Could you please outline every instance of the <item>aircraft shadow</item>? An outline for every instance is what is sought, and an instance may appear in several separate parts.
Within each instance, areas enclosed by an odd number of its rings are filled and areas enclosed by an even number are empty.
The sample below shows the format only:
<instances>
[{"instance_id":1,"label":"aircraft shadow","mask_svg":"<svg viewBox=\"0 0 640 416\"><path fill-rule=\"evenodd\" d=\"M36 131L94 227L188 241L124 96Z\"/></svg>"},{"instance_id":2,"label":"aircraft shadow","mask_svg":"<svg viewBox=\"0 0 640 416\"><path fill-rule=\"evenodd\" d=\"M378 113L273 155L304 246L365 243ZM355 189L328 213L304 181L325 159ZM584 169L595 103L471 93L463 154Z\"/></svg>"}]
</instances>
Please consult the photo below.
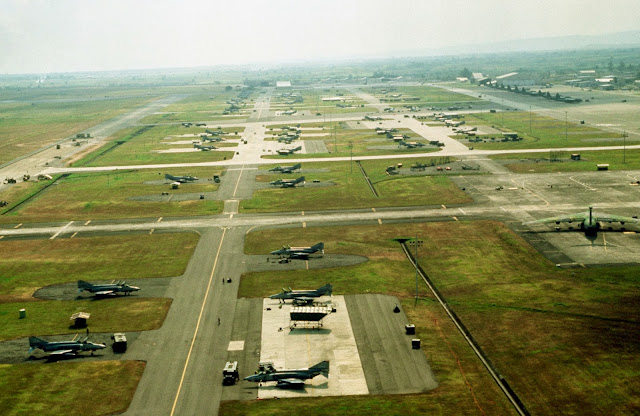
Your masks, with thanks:
<instances>
[{"instance_id":1,"label":"aircraft shadow","mask_svg":"<svg viewBox=\"0 0 640 416\"><path fill-rule=\"evenodd\" d=\"M331 333L331 329L325 328L320 328L316 329L312 328L295 328L290 330L288 334L289 335L297 335L318 334L329 334Z\"/></svg>"}]
</instances>

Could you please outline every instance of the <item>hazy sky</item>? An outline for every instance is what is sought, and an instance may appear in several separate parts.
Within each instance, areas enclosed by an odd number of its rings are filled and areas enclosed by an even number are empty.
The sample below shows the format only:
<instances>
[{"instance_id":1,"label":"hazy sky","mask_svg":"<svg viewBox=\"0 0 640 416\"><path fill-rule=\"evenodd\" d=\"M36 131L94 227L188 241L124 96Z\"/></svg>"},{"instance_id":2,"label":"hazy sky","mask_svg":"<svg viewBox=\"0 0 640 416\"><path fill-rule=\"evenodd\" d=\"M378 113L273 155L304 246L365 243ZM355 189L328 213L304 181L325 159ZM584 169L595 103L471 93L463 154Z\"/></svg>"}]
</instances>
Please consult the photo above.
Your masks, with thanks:
<instances>
[{"instance_id":1,"label":"hazy sky","mask_svg":"<svg viewBox=\"0 0 640 416\"><path fill-rule=\"evenodd\" d=\"M394 0L271 0L267 1L227 0L125 0L0 0L0 73L19 73L199 66L332 58L393 56L411 50L422 50L495 41L569 35L587 35L640 30L640 0Z\"/></svg>"}]
</instances>

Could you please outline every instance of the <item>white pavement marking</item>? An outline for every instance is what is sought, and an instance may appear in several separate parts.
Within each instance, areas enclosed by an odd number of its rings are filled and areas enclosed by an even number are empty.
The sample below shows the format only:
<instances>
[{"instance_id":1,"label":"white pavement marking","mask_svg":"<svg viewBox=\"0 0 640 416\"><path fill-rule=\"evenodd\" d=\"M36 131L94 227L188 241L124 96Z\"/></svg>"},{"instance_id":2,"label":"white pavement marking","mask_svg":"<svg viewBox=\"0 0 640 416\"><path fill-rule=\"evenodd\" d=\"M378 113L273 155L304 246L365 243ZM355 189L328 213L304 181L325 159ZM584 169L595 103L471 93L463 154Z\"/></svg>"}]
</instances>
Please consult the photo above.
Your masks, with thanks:
<instances>
[{"instance_id":1,"label":"white pavement marking","mask_svg":"<svg viewBox=\"0 0 640 416\"><path fill-rule=\"evenodd\" d=\"M245 342L244 340L238 340L236 341L230 341L229 344L227 351L240 351L244 350L244 346Z\"/></svg>"},{"instance_id":2,"label":"white pavement marking","mask_svg":"<svg viewBox=\"0 0 640 416\"><path fill-rule=\"evenodd\" d=\"M84 224L86 226L90 224L91 222L91 220L87 220Z\"/></svg>"},{"instance_id":3,"label":"white pavement marking","mask_svg":"<svg viewBox=\"0 0 640 416\"><path fill-rule=\"evenodd\" d=\"M378 222L381 226L382 224L382 219L380 218L378 218Z\"/></svg>"},{"instance_id":4,"label":"white pavement marking","mask_svg":"<svg viewBox=\"0 0 640 416\"><path fill-rule=\"evenodd\" d=\"M463 215L467 215L465 211L461 208L459 208L459 210Z\"/></svg>"},{"instance_id":5,"label":"white pavement marking","mask_svg":"<svg viewBox=\"0 0 640 416\"><path fill-rule=\"evenodd\" d=\"M306 228L306 222L303 222L302 225L303 228Z\"/></svg>"},{"instance_id":6,"label":"white pavement marking","mask_svg":"<svg viewBox=\"0 0 640 416\"><path fill-rule=\"evenodd\" d=\"M235 197L237 192L237 191L244 168L244 166L243 164L239 175L238 176L237 182L235 188L234 187L233 197Z\"/></svg>"},{"instance_id":7,"label":"white pavement marking","mask_svg":"<svg viewBox=\"0 0 640 416\"><path fill-rule=\"evenodd\" d=\"M320 396L357 395L369 393L348 313L343 296L332 296L332 302L338 309L324 318L324 330L296 329L290 336L289 321L290 304L284 304L281 309L277 300L263 299L263 313L260 361L273 361L276 368L307 368L324 360L330 361L330 370L328 379L321 375L306 381L306 388L299 390L283 390L275 387L274 383L264 383L258 390L258 398Z\"/></svg>"},{"instance_id":8,"label":"white pavement marking","mask_svg":"<svg viewBox=\"0 0 640 416\"><path fill-rule=\"evenodd\" d=\"M164 217L159 217L157 221L158 223L161 222L161 221L163 218Z\"/></svg>"},{"instance_id":9,"label":"white pavement marking","mask_svg":"<svg viewBox=\"0 0 640 416\"><path fill-rule=\"evenodd\" d=\"M59 234L72 224L73 224L73 221L70 221L69 223L59 229L50 239L51 240L55 239Z\"/></svg>"},{"instance_id":10,"label":"white pavement marking","mask_svg":"<svg viewBox=\"0 0 640 416\"><path fill-rule=\"evenodd\" d=\"M17 225L13 228L16 229L20 228L23 224L24 223L22 223L21 223Z\"/></svg>"},{"instance_id":11,"label":"white pavement marking","mask_svg":"<svg viewBox=\"0 0 640 416\"><path fill-rule=\"evenodd\" d=\"M70 238L74 238L78 233L79 232L74 232L70 237Z\"/></svg>"},{"instance_id":12,"label":"white pavement marking","mask_svg":"<svg viewBox=\"0 0 640 416\"><path fill-rule=\"evenodd\" d=\"M219 257L227 228L224 228L214 262L205 294L192 340L186 360L178 388L171 411L170 416L174 415L176 407L180 394L190 359L197 336L205 307L212 284L213 277Z\"/></svg>"},{"instance_id":13,"label":"white pavement marking","mask_svg":"<svg viewBox=\"0 0 640 416\"><path fill-rule=\"evenodd\" d=\"M149 232L149 235L151 235L154 231L153 227Z\"/></svg>"}]
</instances>

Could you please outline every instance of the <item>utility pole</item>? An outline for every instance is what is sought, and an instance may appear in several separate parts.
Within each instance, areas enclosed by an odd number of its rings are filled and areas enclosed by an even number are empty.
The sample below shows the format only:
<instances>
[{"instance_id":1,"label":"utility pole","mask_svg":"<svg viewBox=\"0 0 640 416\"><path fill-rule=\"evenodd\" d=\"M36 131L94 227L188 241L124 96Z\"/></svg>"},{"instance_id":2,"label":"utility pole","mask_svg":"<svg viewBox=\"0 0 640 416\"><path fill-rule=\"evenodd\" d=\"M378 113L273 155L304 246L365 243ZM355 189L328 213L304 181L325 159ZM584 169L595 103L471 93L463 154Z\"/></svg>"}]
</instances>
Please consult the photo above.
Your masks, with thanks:
<instances>
[{"instance_id":1,"label":"utility pole","mask_svg":"<svg viewBox=\"0 0 640 416\"><path fill-rule=\"evenodd\" d=\"M529 105L530 109L530 136L532 133L532 107L530 106Z\"/></svg>"},{"instance_id":2,"label":"utility pole","mask_svg":"<svg viewBox=\"0 0 640 416\"><path fill-rule=\"evenodd\" d=\"M565 111L565 141L568 141L568 120L567 111Z\"/></svg>"},{"instance_id":3,"label":"utility pole","mask_svg":"<svg viewBox=\"0 0 640 416\"><path fill-rule=\"evenodd\" d=\"M419 282L418 275L419 277L418 262L418 246L422 244L422 240L418 240L418 237L416 233L416 237L413 242L415 246L414 262L415 266L415 281L416 285L415 298L415 304L417 305L418 298L419 294Z\"/></svg>"},{"instance_id":4,"label":"utility pole","mask_svg":"<svg viewBox=\"0 0 640 416\"><path fill-rule=\"evenodd\" d=\"M353 172L352 166L353 162L353 142L351 141L349 141L350 155L350 174L354 173Z\"/></svg>"},{"instance_id":5,"label":"utility pole","mask_svg":"<svg viewBox=\"0 0 640 416\"><path fill-rule=\"evenodd\" d=\"M623 133L623 164L626 164L626 139L627 135L626 134L626 130L624 130Z\"/></svg>"}]
</instances>

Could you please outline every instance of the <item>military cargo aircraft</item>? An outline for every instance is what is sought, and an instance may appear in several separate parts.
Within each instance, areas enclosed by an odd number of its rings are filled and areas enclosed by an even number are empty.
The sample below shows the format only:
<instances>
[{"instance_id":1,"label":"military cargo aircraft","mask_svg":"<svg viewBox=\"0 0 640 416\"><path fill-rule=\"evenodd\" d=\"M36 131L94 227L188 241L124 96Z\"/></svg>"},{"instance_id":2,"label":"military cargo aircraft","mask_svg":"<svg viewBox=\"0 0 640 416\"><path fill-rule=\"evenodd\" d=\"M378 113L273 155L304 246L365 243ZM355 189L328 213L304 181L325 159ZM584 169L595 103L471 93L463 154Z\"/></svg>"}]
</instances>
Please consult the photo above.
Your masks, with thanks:
<instances>
[{"instance_id":1,"label":"military cargo aircraft","mask_svg":"<svg viewBox=\"0 0 640 416\"><path fill-rule=\"evenodd\" d=\"M403 140L399 140L401 141L398 141L399 146L397 147L404 146L408 148L424 147L425 145L424 143L416 142L407 142Z\"/></svg>"},{"instance_id":2,"label":"military cargo aircraft","mask_svg":"<svg viewBox=\"0 0 640 416\"><path fill-rule=\"evenodd\" d=\"M193 146L195 148L204 151L209 151L215 149L217 149L218 148L212 145L211 146L201 145L194 143Z\"/></svg>"},{"instance_id":3,"label":"military cargo aircraft","mask_svg":"<svg viewBox=\"0 0 640 416\"><path fill-rule=\"evenodd\" d=\"M277 153L281 155L288 155L292 154L297 151L302 150L302 148L303 147L299 146L298 147L290 149L283 149L277 150Z\"/></svg>"},{"instance_id":4,"label":"military cargo aircraft","mask_svg":"<svg viewBox=\"0 0 640 416\"><path fill-rule=\"evenodd\" d=\"M184 183L188 182L197 181L198 179L197 177L189 175L183 176L174 176L170 174L165 174L165 179L166 179L177 182Z\"/></svg>"},{"instance_id":5,"label":"military cargo aircraft","mask_svg":"<svg viewBox=\"0 0 640 416\"><path fill-rule=\"evenodd\" d=\"M321 374L328 378L330 368L329 361L323 361L309 368L286 370L276 370L272 362L260 362L258 371L254 374L244 378L244 380L260 383L270 381L277 381L276 387L283 388L305 388L305 379L311 379Z\"/></svg>"},{"instance_id":6,"label":"military cargo aircraft","mask_svg":"<svg viewBox=\"0 0 640 416\"><path fill-rule=\"evenodd\" d=\"M310 247L297 247L283 246L283 248L271 252L270 255L276 255L287 256L292 259L308 259L310 254L320 251L324 254L324 243L320 242Z\"/></svg>"},{"instance_id":7,"label":"military cargo aircraft","mask_svg":"<svg viewBox=\"0 0 640 416\"><path fill-rule=\"evenodd\" d=\"M78 280L77 284L79 293L83 291L87 291L92 293L98 296L114 296L119 293L123 293L126 295L132 292L141 290L140 288L135 286L131 286L124 281L119 281L115 283L105 284L97 284L95 285L88 282L82 280Z\"/></svg>"},{"instance_id":8,"label":"military cargo aircraft","mask_svg":"<svg viewBox=\"0 0 640 416\"><path fill-rule=\"evenodd\" d=\"M83 351L91 351L91 356L97 350L106 348L105 344L92 343L88 341L88 329L87 331L87 335L83 340L79 341L73 340L69 341L51 342L35 337L29 337L29 344L30 346L29 351L30 355L35 349L40 349L46 353L48 353L52 356L73 356Z\"/></svg>"},{"instance_id":9,"label":"military cargo aircraft","mask_svg":"<svg viewBox=\"0 0 640 416\"><path fill-rule=\"evenodd\" d=\"M524 223L524 225L546 223L551 223L555 222L558 226L561 223L566 223L571 224L576 223L581 231L583 231L586 237L592 241L597 237L597 233L601 228L601 223L612 223L616 222L623 226L626 223L638 223L639 219L629 217L606 214L602 214L593 212L593 207L589 206L587 212L577 213L565 216L551 217ZM560 227L556 227L556 231L560 229Z\"/></svg>"},{"instance_id":10,"label":"military cargo aircraft","mask_svg":"<svg viewBox=\"0 0 640 416\"><path fill-rule=\"evenodd\" d=\"M279 186L283 188L290 188L294 187L299 183L304 182L305 178L306 177L302 176L294 180L295 179L279 179L270 182L270 185Z\"/></svg>"},{"instance_id":11,"label":"military cargo aircraft","mask_svg":"<svg viewBox=\"0 0 640 416\"><path fill-rule=\"evenodd\" d=\"M299 163L292 166L277 166L271 169L268 170L271 172L292 173L295 171L300 169L301 168L301 164Z\"/></svg>"},{"instance_id":12,"label":"military cargo aircraft","mask_svg":"<svg viewBox=\"0 0 640 416\"><path fill-rule=\"evenodd\" d=\"M269 296L270 299L279 299L283 304L286 299L292 299L294 304L307 304L311 302L316 298L326 295L331 296L332 294L332 287L331 283L314 290L293 290L290 288L283 288L282 292Z\"/></svg>"}]
</instances>

